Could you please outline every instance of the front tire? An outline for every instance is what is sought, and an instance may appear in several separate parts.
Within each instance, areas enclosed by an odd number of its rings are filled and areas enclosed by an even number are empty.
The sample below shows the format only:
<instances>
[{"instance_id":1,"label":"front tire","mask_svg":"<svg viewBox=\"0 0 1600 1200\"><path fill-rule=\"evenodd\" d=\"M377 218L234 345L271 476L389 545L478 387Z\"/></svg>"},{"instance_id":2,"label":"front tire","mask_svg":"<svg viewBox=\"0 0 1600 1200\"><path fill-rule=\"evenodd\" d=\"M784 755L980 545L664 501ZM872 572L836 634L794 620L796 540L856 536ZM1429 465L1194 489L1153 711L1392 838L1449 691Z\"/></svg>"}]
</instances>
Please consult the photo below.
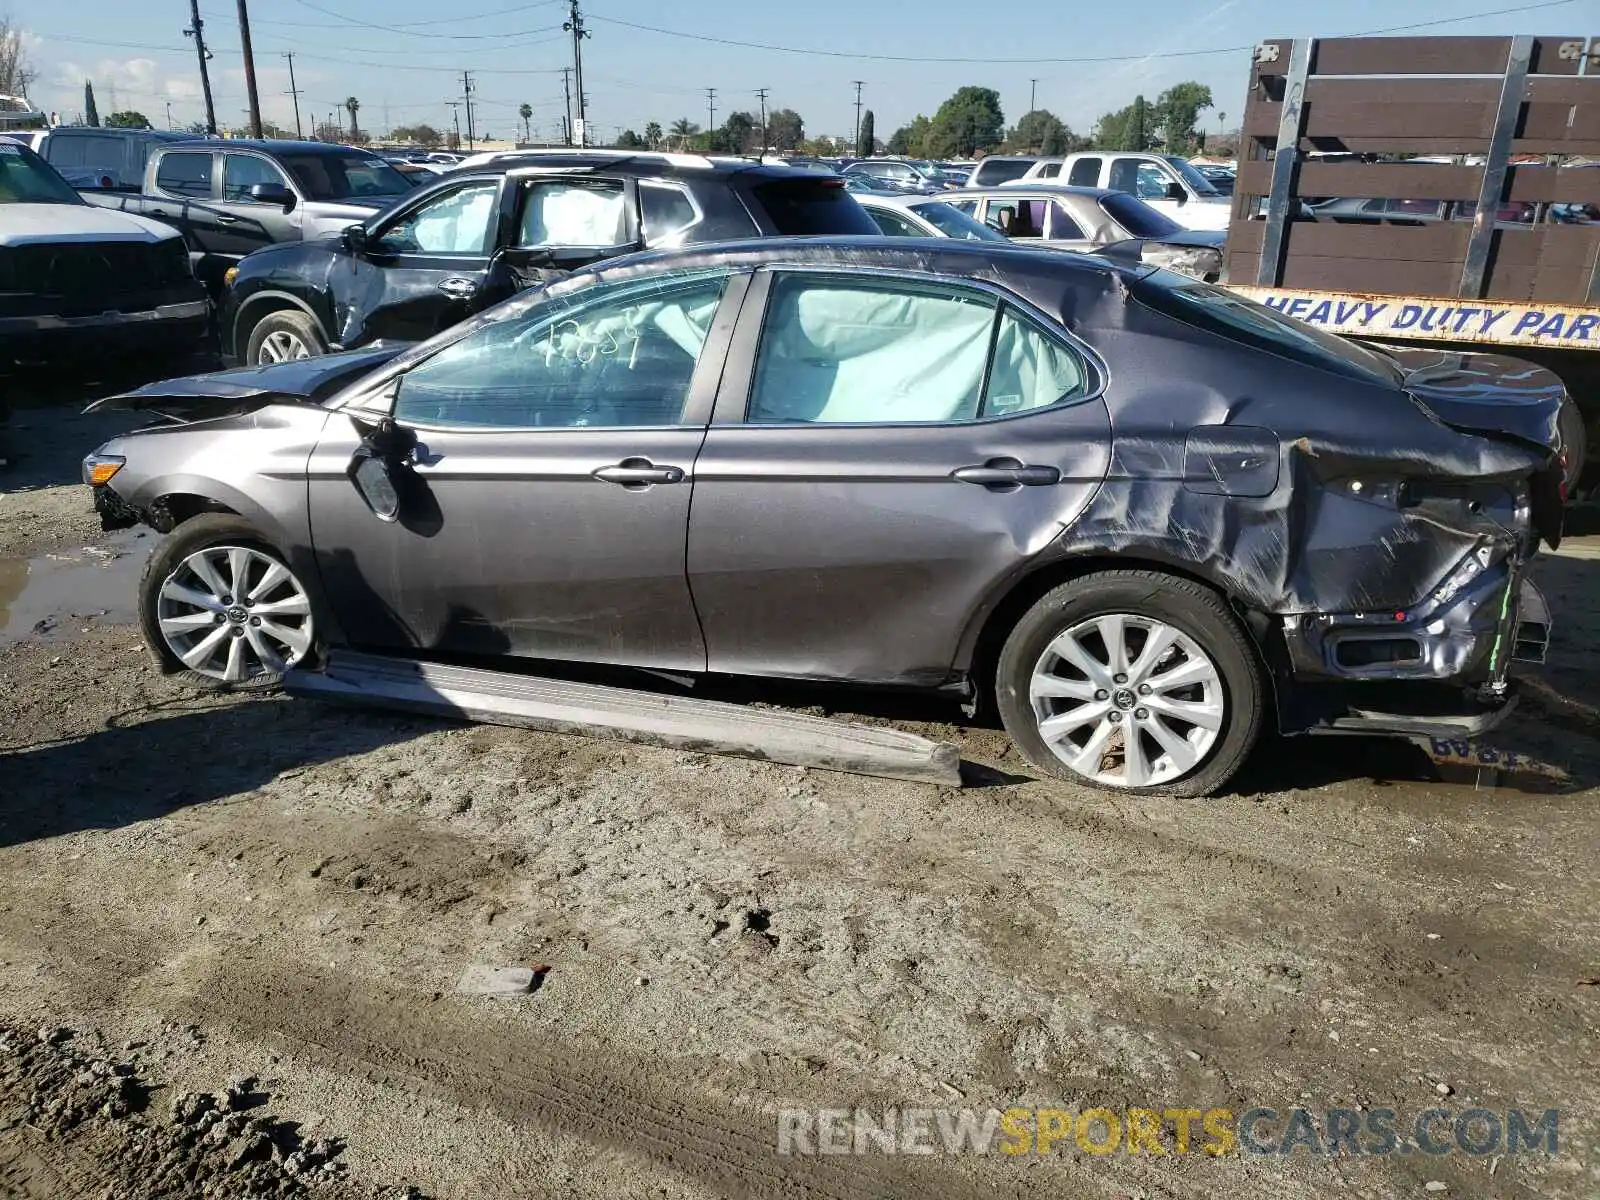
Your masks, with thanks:
<instances>
[{"instance_id":1,"label":"front tire","mask_svg":"<svg viewBox=\"0 0 1600 1200\"><path fill-rule=\"evenodd\" d=\"M267 314L252 328L246 344L245 361L247 365L262 366L319 356L327 353L328 347L321 330L312 318L296 310L284 310Z\"/></svg>"},{"instance_id":2,"label":"front tire","mask_svg":"<svg viewBox=\"0 0 1600 1200\"><path fill-rule=\"evenodd\" d=\"M308 594L283 557L237 515L216 513L200 515L180 525L149 558L140 582L139 611L142 633L163 669L191 685L208 690L260 689L276 686L285 670L309 663L317 654L316 628Z\"/></svg>"},{"instance_id":3,"label":"front tire","mask_svg":"<svg viewBox=\"0 0 1600 1200\"><path fill-rule=\"evenodd\" d=\"M1264 689L1258 660L1247 636L1220 595L1194 581L1143 570L1113 570L1088 575L1059 586L1040 599L1015 626L1004 645L997 668L996 701L1005 728L1028 761L1051 776L1108 790L1190 797L1214 793L1239 769L1257 742L1261 727Z\"/></svg>"}]
</instances>

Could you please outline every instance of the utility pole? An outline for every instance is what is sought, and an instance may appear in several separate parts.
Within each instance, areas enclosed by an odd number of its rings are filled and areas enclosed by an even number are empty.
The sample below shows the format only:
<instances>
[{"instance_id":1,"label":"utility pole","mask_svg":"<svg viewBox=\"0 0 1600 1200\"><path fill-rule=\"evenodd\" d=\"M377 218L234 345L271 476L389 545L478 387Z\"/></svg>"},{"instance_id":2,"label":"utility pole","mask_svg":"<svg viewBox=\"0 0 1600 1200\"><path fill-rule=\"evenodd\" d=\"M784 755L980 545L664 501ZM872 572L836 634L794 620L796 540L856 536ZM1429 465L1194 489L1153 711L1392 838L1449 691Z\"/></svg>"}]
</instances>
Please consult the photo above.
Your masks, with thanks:
<instances>
[{"instance_id":1,"label":"utility pole","mask_svg":"<svg viewBox=\"0 0 1600 1200\"><path fill-rule=\"evenodd\" d=\"M251 136L260 140L263 136L247 5L247 0L237 0L237 13L241 39L248 99Z\"/></svg>"},{"instance_id":2,"label":"utility pole","mask_svg":"<svg viewBox=\"0 0 1600 1200\"><path fill-rule=\"evenodd\" d=\"M715 128L715 100L717 88L709 87L705 89L707 95L708 111L708 135L714 134Z\"/></svg>"},{"instance_id":3,"label":"utility pole","mask_svg":"<svg viewBox=\"0 0 1600 1200\"><path fill-rule=\"evenodd\" d=\"M298 101L299 92L295 80L292 52L286 52L283 56L287 59L288 65L290 88L287 93L292 97L294 107L296 138L300 140L303 136Z\"/></svg>"},{"instance_id":4,"label":"utility pole","mask_svg":"<svg viewBox=\"0 0 1600 1200\"><path fill-rule=\"evenodd\" d=\"M864 81L852 81L856 89L855 110L856 109L854 146L859 153L861 122L861 116L863 104L862 97L862 90L864 86Z\"/></svg>"},{"instance_id":5,"label":"utility pole","mask_svg":"<svg viewBox=\"0 0 1600 1200\"><path fill-rule=\"evenodd\" d=\"M173 122L171 101L166 101L167 128L171 130L175 128Z\"/></svg>"},{"instance_id":6,"label":"utility pole","mask_svg":"<svg viewBox=\"0 0 1600 1200\"><path fill-rule=\"evenodd\" d=\"M570 83L573 67L562 67L561 72L563 79L563 88L566 114L563 129L563 141L565 145L572 146L572 108Z\"/></svg>"},{"instance_id":7,"label":"utility pole","mask_svg":"<svg viewBox=\"0 0 1600 1200\"><path fill-rule=\"evenodd\" d=\"M769 88L761 88L756 90L760 105L761 149L761 155L765 156L768 146L767 123L767 109L766 104Z\"/></svg>"},{"instance_id":8,"label":"utility pole","mask_svg":"<svg viewBox=\"0 0 1600 1200\"><path fill-rule=\"evenodd\" d=\"M451 148L459 150L461 142L459 111L460 106L460 102L456 101L449 101L448 104L452 111L452 119L454 130L454 146Z\"/></svg>"},{"instance_id":9,"label":"utility pole","mask_svg":"<svg viewBox=\"0 0 1600 1200\"><path fill-rule=\"evenodd\" d=\"M578 114L574 142L579 147L586 145L587 135L586 98L583 85L581 49L583 38L591 36L585 28L579 5L579 0L570 0L570 17L563 25L563 29L572 34L573 42L575 86L578 98Z\"/></svg>"},{"instance_id":10,"label":"utility pole","mask_svg":"<svg viewBox=\"0 0 1600 1200\"><path fill-rule=\"evenodd\" d=\"M1036 111L1037 107L1036 102L1036 88L1038 80L1036 78L1030 80L1030 99L1029 112Z\"/></svg>"},{"instance_id":11,"label":"utility pole","mask_svg":"<svg viewBox=\"0 0 1600 1200\"><path fill-rule=\"evenodd\" d=\"M474 148L475 136L472 102L473 85L468 71L463 71L463 97L466 110L468 149Z\"/></svg>"},{"instance_id":12,"label":"utility pole","mask_svg":"<svg viewBox=\"0 0 1600 1200\"><path fill-rule=\"evenodd\" d=\"M194 38L206 110L206 127L207 133L214 136L217 132L213 100L208 71L207 62L212 56L205 46L203 35L203 22L200 15L198 0L191 0L192 25L184 31L184 36Z\"/></svg>"}]
</instances>

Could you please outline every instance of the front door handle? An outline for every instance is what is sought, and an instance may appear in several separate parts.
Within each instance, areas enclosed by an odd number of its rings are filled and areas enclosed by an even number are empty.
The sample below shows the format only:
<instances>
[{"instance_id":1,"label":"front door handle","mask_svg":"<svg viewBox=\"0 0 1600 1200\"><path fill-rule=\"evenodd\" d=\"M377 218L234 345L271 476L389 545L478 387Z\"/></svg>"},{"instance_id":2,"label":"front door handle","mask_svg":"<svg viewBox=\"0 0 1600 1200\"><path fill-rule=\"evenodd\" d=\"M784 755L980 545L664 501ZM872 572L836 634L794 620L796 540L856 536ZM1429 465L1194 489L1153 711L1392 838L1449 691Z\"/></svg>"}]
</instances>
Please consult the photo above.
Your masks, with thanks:
<instances>
[{"instance_id":1,"label":"front door handle","mask_svg":"<svg viewBox=\"0 0 1600 1200\"><path fill-rule=\"evenodd\" d=\"M631 488L641 488L656 484L675 484L681 482L686 475L681 467L667 465L659 466L644 458L628 458L617 464L597 469L592 473L594 479Z\"/></svg>"},{"instance_id":2,"label":"front door handle","mask_svg":"<svg viewBox=\"0 0 1600 1200\"><path fill-rule=\"evenodd\" d=\"M1044 486L1058 484L1061 478L1060 470L1052 466L1026 465L1011 458L996 458L979 465L962 467L952 472L952 478L962 482L983 486L992 490L1012 490L1020 486Z\"/></svg>"},{"instance_id":3,"label":"front door handle","mask_svg":"<svg viewBox=\"0 0 1600 1200\"><path fill-rule=\"evenodd\" d=\"M238 222L239 217L226 213L218 213L216 219L221 224L230 225Z\"/></svg>"},{"instance_id":4,"label":"front door handle","mask_svg":"<svg viewBox=\"0 0 1600 1200\"><path fill-rule=\"evenodd\" d=\"M438 290L453 299L466 300L475 295L478 289L478 285L474 280L464 277L450 277L441 281L438 285Z\"/></svg>"}]
</instances>

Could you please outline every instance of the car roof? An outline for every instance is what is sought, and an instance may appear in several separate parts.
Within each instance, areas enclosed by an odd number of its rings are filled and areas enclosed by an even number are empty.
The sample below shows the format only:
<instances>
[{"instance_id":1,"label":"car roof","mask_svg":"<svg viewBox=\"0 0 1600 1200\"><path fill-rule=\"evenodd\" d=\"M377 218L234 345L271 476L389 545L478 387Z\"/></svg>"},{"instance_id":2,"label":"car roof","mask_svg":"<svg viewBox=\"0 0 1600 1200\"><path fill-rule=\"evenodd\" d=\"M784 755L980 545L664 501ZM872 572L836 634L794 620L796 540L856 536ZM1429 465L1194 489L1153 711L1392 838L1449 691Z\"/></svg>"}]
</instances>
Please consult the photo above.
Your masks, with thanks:
<instances>
[{"instance_id":1,"label":"car roof","mask_svg":"<svg viewBox=\"0 0 1600 1200\"><path fill-rule=\"evenodd\" d=\"M246 149L272 154L292 153L297 154L341 154L353 151L375 157L382 157L377 152L341 144L305 140L283 139L240 139L190 138L183 144L210 149Z\"/></svg>"},{"instance_id":2,"label":"car roof","mask_svg":"<svg viewBox=\"0 0 1600 1200\"><path fill-rule=\"evenodd\" d=\"M504 151L470 157L458 165L452 175L468 173L493 174L540 169L579 171L609 170L645 178L723 176L751 174L778 179L803 178L815 181L828 178L815 171L763 163L753 158L652 152L547 149L524 151Z\"/></svg>"},{"instance_id":3,"label":"car roof","mask_svg":"<svg viewBox=\"0 0 1600 1200\"><path fill-rule=\"evenodd\" d=\"M1032 192L1064 197L1079 197L1097 200L1116 193L1111 189L1066 185L1043 182L1018 180L1007 184L985 187L962 188L942 194L940 199L963 198L1012 198Z\"/></svg>"},{"instance_id":4,"label":"car roof","mask_svg":"<svg viewBox=\"0 0 1600 1200\"><path fill-rule=\"evenodd\" d=\"M957 194L953 192L936 193L932 195L899 193L895 192L858 192L852 194L860 204L887 208L909 209L933 203L944 203L946 196Z\"/></svg>"}]
</instances>

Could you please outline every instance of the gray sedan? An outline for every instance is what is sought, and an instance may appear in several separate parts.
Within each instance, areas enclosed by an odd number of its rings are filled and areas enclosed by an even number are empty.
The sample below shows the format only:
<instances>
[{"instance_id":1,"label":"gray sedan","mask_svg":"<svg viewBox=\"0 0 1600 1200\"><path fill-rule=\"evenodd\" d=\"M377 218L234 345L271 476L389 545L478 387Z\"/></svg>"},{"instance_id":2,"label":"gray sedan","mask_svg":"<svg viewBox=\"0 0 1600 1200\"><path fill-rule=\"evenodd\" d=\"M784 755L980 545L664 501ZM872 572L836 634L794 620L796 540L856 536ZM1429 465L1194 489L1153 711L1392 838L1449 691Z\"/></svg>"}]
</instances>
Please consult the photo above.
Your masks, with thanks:
<instances>
[{"instance_id":1,"label":"gray sedan","mask_svg":"<svg viewBox=\"0 0 1600 1200\"><path fill-rule=\"evenodd\" d=\"M1054 248L1089 252L1122 242L1141 241L1143 261L1214 282L1222 279L1225 232L1187 229L1130 194L1102 189L1046 184L1012 184L988 188L951 191L940 195L938 199L1005 233L1012 240Z\"/></svg>"},{"instance_id":2,"label":"gray sedan","mask_svg":"<svg viewBox=\"0 0 1600 1200\"><path fill-rule=\"evenodd\" d=\"M160 411L168 423L107 442L84 465L107 525L146 523L169 535L146 566L139 597L142 628L161 666L211 688L273 681L290 666L315 671L325 650L357 647L390 664L442 653L493 661L562 660L694 677L705 673L924 689L997 711L1024 756L1043 772L1108 789L1198 795L1223 785L1266 731L1393 730L1462 737L1506 712L1510 657L1543 638L1543 608L1523 581L1540 537L1559 539L1559 379L1539 367L1490 356L1363 348L1189 277L1120 262L957 239L757 239L625 258L579 271L405 351L385 347L151 385L116 402ZM487 688L467 702L440 697L441 711L500 711ZM394 704L381 671L362 681L363 695Z\"/></svg>"}]
</instances>

